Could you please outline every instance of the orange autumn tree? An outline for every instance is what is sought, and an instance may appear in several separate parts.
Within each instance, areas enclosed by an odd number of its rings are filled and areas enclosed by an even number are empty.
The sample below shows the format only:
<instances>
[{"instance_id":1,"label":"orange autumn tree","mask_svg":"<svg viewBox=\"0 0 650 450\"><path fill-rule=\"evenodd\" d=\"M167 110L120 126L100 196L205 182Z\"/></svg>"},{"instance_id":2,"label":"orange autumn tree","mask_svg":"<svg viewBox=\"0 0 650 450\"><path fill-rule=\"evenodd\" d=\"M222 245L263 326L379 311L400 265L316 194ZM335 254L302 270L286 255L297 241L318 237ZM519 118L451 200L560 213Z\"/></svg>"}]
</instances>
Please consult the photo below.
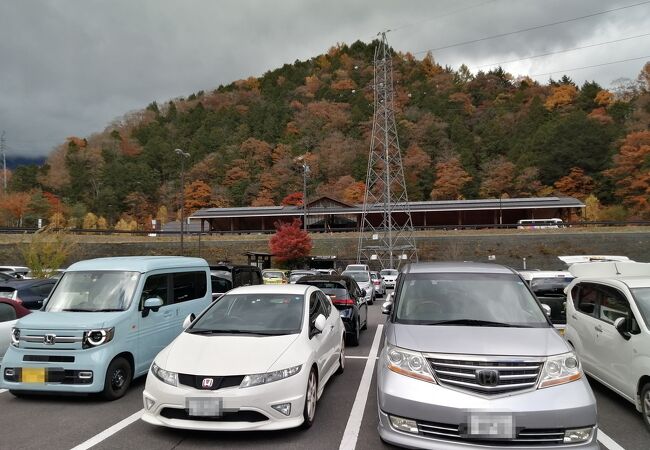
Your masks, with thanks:
<instances>
[{"instance_id":1,"label":"orange autumn tree","mask_svg":"<svg viewBox=\"0 0 650 450\"><path fill-rule=\"evenodd\" d=\"M580 199L584 199L593 192L595 185L593 178L585 174L584 169L577 167L572 167L568 175L565 176L555 182L554 187L564 195L574 197Z\"/></svg>"},{"instance_id":2,"label":"orange autumn tree","mask_svg":"<svg viewBox=\"0 0 650 450\"><path fill-rule=\"evenodd\" d=\"M605 175L613 180L616 186L615 194L621 199L623 203L633 214L643 218L650 218L650 131L642 131L629 133L620 146L619 151L613 158L613 167L605 171Z\"/></svg>"},{"instance_id":3,"label":"orange autumn tree","mask_svg":"<svg viewBox=\"0 0 650 450\"><path fill-rule=\"evenodd\" d=\"M285 264L290 267L295 267L305 258L309 255L313 247L313 243L307 232L302 229L302 223L299 219L294 219L292 223L275 222L276 232L269 240L269 248L278 262Z\"/></svg>"},{"instance_id":4,"label":"orange autumn tree","mask_svg":"<svg viewBox=\"0 0 650 450\"><path fill-rule=\"evenodd\" d=\"M365 183L360 181L355 182L346 188L343 193L343 201L350 204L356 204L363 203L365 195Z\"/></svg>"},{"instance_id":5,"label":"orange autumn tree","mask_svg":"<svg viewBox=\"0 0 650 450\"><path fill-rule=\"evenodd\" d=\"M550 110L568 105L573 104L578 95L576 87L570 84L564 84L553 88L550 96L549 96L544 104L547 109Z\"/></svg>"},{"instance_id":6,"label":"orange autumn tree","mask_svg":"<svg viewBox=\"0 0 650 450\"><path fill-rule=\"evenodd\" d=\"M31 200L31 194L24 192L17 192L15 193L10 193L0 197L0 209L3 211L7 221L13 226L21 227L23 224L23 220L29 209L29 204Z\"/></svg>"},{"instance_id":7,"label":"orange autumn tree","mask_svg":"<svg viewBox=\"0 0 650 450\"><path fill-rule=\"evenodd\" d=\"M455 200L462 197L462 188L473 179L463 167L460 161L459 155L450 155L435 164L436 178L433 189L430 194L431 199L436 200Z\"/></svg>"},{"instance_id":8,"label":"orange autumn tree","mask_svg":"<svg viewBox=\"0 0 650 450\"><path fill-rule=\"evenodd\" d=\"M293 192L284 197L281 202L281 205L286 206L302 206L303 204L303 193L301 192Z\"/></svg>"},{"instance_id":9,"label":"orange autumn tree","mask_svg":"<svg viewBox=\"0 0 650 450\"><path fill-rule=\"evenodd\" d=\"M208 184L201 180L197 180L188 185L185 186L184 194L185 198L184 200L185 213L189 215L200 209L212 206L212 190Z\"/></svg>"}]
</instances>

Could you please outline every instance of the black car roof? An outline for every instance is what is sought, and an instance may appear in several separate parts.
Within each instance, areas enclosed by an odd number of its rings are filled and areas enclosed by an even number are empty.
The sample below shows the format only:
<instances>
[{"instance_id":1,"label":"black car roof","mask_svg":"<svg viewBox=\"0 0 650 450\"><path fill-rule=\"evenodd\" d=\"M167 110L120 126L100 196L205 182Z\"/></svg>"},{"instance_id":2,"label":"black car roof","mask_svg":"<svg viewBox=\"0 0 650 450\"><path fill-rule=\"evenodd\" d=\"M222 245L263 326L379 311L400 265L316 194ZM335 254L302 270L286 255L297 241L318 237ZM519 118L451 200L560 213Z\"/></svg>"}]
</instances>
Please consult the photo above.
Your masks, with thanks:
<instances>
[{"instance_id":1,"label":"black car roof","mask_svg":"<svg viewBox=\"0 0 650 450\"><path fill-rule=\"evenodd\" d=\"M337 282L342 283L349 291L353 281L351 277L340 275L310 275L304 276L298 279L296 284L300 284L304 282L314 282L318 281Z\"/></svg>"}]
</instances>

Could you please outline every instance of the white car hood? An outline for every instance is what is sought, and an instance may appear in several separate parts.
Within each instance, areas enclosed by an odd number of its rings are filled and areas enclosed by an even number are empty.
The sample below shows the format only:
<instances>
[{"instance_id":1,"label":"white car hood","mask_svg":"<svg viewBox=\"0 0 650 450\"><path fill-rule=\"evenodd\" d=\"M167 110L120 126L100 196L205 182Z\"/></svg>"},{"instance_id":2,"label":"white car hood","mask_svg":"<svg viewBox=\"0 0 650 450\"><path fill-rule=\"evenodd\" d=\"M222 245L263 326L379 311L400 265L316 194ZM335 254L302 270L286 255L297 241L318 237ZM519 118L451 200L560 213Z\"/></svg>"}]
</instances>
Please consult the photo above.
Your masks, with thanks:
<instances>
[{"instance_id":1,"label":"white car hood","mask_svg":"<svg viewBox=\"0 0 650 450\"><path fill-rule=\"evenodd\" d=\"M217 375L221 376L254 374L267 372L271 366L298 338L299 334L276 336L198 335L183 332L163 353L167 353L165 362L165 358L160 362L162 368L173 372L200 375Z\"/></svg>"}]
</instances>

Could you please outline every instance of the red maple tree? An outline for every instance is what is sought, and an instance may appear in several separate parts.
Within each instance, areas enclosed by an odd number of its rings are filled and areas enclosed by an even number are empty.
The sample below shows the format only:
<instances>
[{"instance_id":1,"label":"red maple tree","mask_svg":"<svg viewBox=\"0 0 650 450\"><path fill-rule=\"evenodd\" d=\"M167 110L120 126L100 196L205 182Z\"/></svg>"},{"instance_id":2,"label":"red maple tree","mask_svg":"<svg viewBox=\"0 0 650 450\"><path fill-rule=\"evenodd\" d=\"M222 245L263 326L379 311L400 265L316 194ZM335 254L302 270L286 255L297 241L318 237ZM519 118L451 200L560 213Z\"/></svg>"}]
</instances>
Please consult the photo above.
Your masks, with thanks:
<instances>
[{"instance_id":1,"label":"red maple tree","mask_svg":"<svg viewBox=\"0 0 650 450\"><path fill-rule=\"evenodd\" d=\"M301 192L293 192L284 197L281 202L281 205L288 206L302 206L303 202L303 193Z\"/></svg>"},{"instance_id":2,"label":"red maple tree","mask_svg":"<svg viewBox=\"0 0 650 450\"><path fill-rule=\"evenodd\" d=\"M295 263L309 255L313 247L313 243L307 232L301 228L302 222L298 219L294 219L292 223L280 222L275 222L276 232L270 239L269 247L278 262L284 262L290 264Z\"/></svg>"}]
</instances>

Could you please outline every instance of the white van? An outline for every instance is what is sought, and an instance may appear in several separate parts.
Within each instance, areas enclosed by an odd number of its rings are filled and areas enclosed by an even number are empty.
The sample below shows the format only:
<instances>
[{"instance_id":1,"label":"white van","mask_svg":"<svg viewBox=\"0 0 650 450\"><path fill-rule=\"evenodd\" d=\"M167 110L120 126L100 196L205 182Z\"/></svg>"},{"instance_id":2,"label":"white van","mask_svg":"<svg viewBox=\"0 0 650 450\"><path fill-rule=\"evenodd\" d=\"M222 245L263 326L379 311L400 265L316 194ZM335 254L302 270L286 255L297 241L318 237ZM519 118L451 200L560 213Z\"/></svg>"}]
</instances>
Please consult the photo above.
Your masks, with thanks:
<instances>
[{"instance_id":1,"label":"white van","mask_svg":"<svg viewBox=\"0 0 650 450\"><path fill-rule=\"evenodd\" d=\"M369 273L370 269L367 264L351 264L346 266L345 271L368 271Z\"/></svg>"}]
</instances>

